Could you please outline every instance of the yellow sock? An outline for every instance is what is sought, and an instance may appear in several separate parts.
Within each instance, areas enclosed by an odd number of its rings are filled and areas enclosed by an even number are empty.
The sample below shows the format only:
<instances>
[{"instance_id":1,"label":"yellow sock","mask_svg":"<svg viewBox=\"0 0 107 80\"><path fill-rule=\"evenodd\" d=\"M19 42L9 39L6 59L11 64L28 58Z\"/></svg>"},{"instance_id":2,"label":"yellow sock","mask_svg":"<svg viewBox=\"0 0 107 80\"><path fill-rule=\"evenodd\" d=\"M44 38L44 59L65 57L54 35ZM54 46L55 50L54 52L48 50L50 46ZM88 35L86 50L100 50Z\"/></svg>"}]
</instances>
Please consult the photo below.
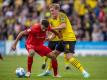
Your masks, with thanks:
<instances>
[{"instance_id":1,"label":"yellow sock","mask_svg":"<svg viewBox=\"0 0 107 80\"><path fill-rule=\"evenodd\" d=\"M46 64L48 60L48 57L44 56L46 57L43 57L44 61L44 64Z\"/></svg>"},{"instance_id":2,"label":"yellow sock","mask_svg":"<svg viewBox=\"0 0 107 80\"><path fill-rule=\"evenodd\" d=\"M74 59L73 57L69 59L69 62L76 68L81 72L85 71L83 67L79 61L75 58Z\"/></svg>"},{"instance_id":3,"label":"yellow sock","mask_svg":"<svg viewBox=\"0 0 107 80\"><path fill-rule=\"evenodd\" d=\"M47 71L50 71L52 68L51 62L50 60L47 68Z\"/></svg>"},{"instance_id":4,"label":"yellow sock","mask_svg":"<svg viewBox=\"0 0 107 80\"><path fill-rule=\"evenodd\" d=\"M65 65L68 66L69 65L69 61L66 57L66 54L64 52L64 57Z\"/></svg>"}]
</instances>

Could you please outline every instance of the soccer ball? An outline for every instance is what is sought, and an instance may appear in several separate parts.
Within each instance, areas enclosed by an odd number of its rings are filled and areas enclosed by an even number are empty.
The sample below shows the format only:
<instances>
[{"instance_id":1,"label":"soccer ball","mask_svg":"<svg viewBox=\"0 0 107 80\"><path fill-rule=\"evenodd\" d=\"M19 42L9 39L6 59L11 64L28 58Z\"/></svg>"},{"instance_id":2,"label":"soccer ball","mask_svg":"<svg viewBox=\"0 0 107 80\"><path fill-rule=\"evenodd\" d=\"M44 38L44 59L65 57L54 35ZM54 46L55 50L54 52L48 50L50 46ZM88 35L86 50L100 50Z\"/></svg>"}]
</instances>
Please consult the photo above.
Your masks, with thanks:
<instances>
[{"instance_id":1,"label":"soccer ball","mask_svg":"<svg viewBox=\"0 0 107 80\"><path fill-rule=\"evenodd\" d=\"M24 77L26 72L25 72L24 68L23 68L20 67L16 69L16 75L19 77Z\"/></svg>"}]
</instances>

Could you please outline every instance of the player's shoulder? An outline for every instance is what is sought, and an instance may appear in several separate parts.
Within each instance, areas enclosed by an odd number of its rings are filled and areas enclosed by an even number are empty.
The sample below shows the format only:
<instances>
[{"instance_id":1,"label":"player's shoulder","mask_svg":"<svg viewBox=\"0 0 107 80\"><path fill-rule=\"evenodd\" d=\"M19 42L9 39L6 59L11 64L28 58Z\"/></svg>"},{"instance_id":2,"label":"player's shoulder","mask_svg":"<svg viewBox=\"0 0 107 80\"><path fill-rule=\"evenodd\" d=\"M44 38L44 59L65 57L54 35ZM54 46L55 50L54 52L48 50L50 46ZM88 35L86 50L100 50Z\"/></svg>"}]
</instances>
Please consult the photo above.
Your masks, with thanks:
<instances>
[{"instance_id":1,"label":"player's shoulder","mask_svg":"<svg viewBox=\"0 0 107 80\"><path fill-rule=\"evenodd\" d=\"M59 16L62 17L66 17L66 14L62 12L59 12Z\"/></svg>"},{"instance_id":2,"label":"player's shoulder","mask_svg":"<svg viewBox=\"0 0 107 80\"><path fill-rule=\"evenodd\" d=\"M33 30L39 30L41 25L38 23L33 24L31 27Z\"/></svg>"},{"instance_id":3,"label":"player's shoulder","mask_svg":"<svg viewBox=\"0 0 107 80\"><path fill-rule=\"evenodd\" d=\"M33 24L31 27L34 28L40 28L40 24L38 23Z\"/></svg>"},{"instance_id":4,"label":"player's shoulder","mask_svg":"<svg viewBox=\"0 0 107 80\"><path fill-rule=\"evenodd\" d=\"M41 25L38 23L36 23L31 26L33 27L39 27Z\"/></svg>"}]
</instances>

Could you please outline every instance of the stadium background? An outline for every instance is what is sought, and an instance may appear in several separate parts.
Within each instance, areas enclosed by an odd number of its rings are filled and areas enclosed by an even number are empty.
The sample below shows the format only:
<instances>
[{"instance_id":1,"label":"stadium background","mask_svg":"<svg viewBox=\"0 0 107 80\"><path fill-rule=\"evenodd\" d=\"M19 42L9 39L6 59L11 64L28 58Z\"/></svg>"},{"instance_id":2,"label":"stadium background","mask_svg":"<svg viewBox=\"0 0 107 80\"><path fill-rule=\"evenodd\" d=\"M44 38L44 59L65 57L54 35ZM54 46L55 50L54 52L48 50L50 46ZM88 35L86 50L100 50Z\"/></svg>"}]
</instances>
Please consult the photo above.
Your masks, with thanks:
<instances>
[{"instance_id":1,"label":"stadium background","mask_svg":"<svg viewBox=\"0 0 107 80\"><path fill-rule=\"evenodd\" d=\"M76 35L78 41L76 45L76 54L79 55L95 55L92 57L80 57L80 59L83 63L84 61L86 62L82 64L85 64L90 70L90 65L92 69L92 66L89 61L91 58L91 62L95 61L95 64L99 66L95 67L93 67L93 69L89 71L93 73L94 69L98 69L103 68L102 74L97 74L94 76L94 80L101 79L107 79L104 75L106 75L107 71L105 70L104 66L107 66L107 64L103 62L105 61L106 62L107 60L105 55L107 55L107 0L0 0L0 54L4 55L4 60L5 61L6 60L8 64L6 66L5 62L4 63L0 61L0 72L5 72L0 74L0 80L8 80L6 79L2 79L2 77L8 75L6 71L2 71L5 69L8 70L4 67L7 66L9 64L9 59L11 62L11 58L13 61L15 57L17 59L16 62L19 60L22 60L22 63L17 62L20 63L18 64L23 66L23 58L27 59L23 56L18 57L14 55L15 56L5 56L6 55L12 54L14 53L9 53L9 51L14 39L15 39L19 32L28 28L33 24L40 21L42 18L50 16L49 9L48 10L49 5L53 3L57 3L60 4L61 10L62 12L66 13L70 20ZM24 37L19 41L15 55L16 54L18 55L23 54L27 54L24 44L26 37ZM11 63L10 64L14 66L15 67L11 70L15 70L16 66ZM75 71L73 75L72 73L74 79L78 77L75 77ZM40 66L42 61L40 58L41 62L39 63L36 61ZM98 60L101 63L99 64L98 65ZM58 60L61 61L62 57ZM100 73L100 72L96 70L96 72ZM63 79L66 80L70 80L68 79ZM80 75L79 78L81 78ZM13 79L16 80L18 79Z\"/></svg>"}]
</instances>

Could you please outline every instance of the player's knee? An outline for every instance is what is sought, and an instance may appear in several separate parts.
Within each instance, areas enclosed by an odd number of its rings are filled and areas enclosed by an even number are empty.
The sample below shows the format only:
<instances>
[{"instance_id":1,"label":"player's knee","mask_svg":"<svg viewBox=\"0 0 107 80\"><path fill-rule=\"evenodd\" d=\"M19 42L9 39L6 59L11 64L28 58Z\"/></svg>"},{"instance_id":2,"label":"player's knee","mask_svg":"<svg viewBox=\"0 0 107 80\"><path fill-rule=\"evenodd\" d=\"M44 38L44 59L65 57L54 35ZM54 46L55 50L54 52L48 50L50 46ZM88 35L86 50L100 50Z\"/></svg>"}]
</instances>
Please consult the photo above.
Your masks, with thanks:
<instances>
[{"instance_id":1,"label":"player's knee","mask_svg":"<svg viewBox=\"0 0 107 80\"><path fill-rule=\"evenodd\" d=\"M56 56L52 54L50 57L52 59L56 59Z\"/></svg>"},{"instance_id":2,"label":"player's knee","mask_svg":"<svg viewBox=\"0 0 107 80\"><path fill-rule=\"evenodd\" d=\"M71 53L67 53L66 58L68 60L73 57L73 54Z\"/></svg>"},{"instance_id":3,"label":"player's knee","mask_svg":"<svg viewBox=\"0 0 107 80\"><path fill-rule=\"evenodd\" d=\"M56 50L55 50L53 51L52 52L55 57L57 57L60 53L60 52Z\"/></svg>"},{"instance_id":4,"label":"player's knee","mask_svg":"<svg viewBox=\"0 0 107 80\"><path fill-rule=\"evenodd\" d=\"M35 52L34 50L30 50L29 54L31 57L34 56Z\"/></svg>"},{"instance_id":5,"label":"player's knee","mask_svg":"<svg viewBox=\"0 0 107 80\"><path fill-rule=\"evenodd\" d=\"M52 57L52 59L56 60L54 59L56 59L56 55L53 54Z\"/></svg>"},{"instance_id":6,"label":"player's knee","mask_svg":"<svg viewBox=\"0 0 107 80\"><path fill-rule=\"evenodd\" d=\"M51 58L52 59L56 59L57 56L52 52L48 54L47 57Z\"/></svg>"},{"instance_id":7,"label":"player's knee","mask_svg":"<svg viewBox=\"0 0 107 80\"><path fill-rule=\"evenodd\" d=\"M53 60L56 60L56 58L54 57L50 58Z\"/></svg>"}]
</instances>

